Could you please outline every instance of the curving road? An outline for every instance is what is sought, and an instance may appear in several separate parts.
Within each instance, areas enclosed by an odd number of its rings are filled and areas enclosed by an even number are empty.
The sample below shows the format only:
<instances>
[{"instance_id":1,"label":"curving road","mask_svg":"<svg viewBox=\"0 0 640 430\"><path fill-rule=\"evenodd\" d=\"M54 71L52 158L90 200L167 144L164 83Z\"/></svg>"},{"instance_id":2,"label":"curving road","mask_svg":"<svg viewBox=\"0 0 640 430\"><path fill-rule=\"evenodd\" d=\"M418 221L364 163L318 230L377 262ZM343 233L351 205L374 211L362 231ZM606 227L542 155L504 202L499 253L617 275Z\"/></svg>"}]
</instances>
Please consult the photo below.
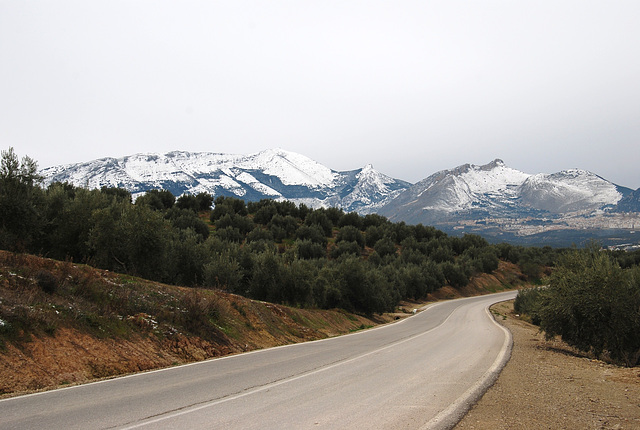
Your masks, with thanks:
<instances>
[{"instance_id":1,"label":"curving road","mask_svg":"<svg viewBox=\"0 0 640 430\"><path fill-rule=\"evenodd\" d=\"M497 375L508 358L511 342L510 333L493 321L487 309L493 303L514 298L514 291L484 296L441 302L427 307L416 315L393 324L340 337L274 348L74 387L8 399L0 401L0 429L31 429L35 428L94 429L102 428L143 429L205 428L210 429L298 429L447 428L454 424Z\"/></svg>"}]
</instances>

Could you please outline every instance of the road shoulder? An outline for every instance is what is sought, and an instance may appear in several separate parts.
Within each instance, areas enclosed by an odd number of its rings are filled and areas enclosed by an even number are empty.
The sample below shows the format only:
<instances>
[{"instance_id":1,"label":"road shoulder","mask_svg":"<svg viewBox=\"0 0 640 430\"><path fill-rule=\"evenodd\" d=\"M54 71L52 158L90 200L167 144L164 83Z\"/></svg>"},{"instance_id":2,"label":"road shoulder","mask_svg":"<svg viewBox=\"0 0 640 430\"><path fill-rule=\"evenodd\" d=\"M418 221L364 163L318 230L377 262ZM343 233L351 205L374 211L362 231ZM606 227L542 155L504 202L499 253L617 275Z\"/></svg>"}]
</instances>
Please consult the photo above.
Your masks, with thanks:
<instances>
[{"instance_id":1,"label":"road shoulder","mask_svg":"<svg viewBox=\"0 0 640 430\"><path fill-rule=\"evenodd\" d=\"M579 428L616 429L631 429L640 428L640 369L621 368L581 355L559 340L546 341L543 334L538 332L538 328L516 318L513 314L512 302L505 302L492 308L499 322L503 324L512 332L514 344L510 360L493 386L458 424L454 429L543 429L554 428L575 429Z\"/></svg>"}]
</instances>

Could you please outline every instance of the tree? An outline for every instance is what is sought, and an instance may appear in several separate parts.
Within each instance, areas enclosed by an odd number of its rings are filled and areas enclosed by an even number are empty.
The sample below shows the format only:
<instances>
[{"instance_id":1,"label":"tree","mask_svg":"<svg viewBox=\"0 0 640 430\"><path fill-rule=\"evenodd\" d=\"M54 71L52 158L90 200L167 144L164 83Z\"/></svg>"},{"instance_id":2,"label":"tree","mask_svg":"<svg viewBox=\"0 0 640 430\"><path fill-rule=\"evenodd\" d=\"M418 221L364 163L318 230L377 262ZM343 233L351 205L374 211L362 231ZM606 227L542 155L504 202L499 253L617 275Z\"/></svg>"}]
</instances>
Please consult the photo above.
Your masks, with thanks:
<instances>
[{"instance_id":1,"label":"tree","mask_svg":"<svg viewBox=\"0 0 640 430\"><path fill-rule=\"evenodd\" d=\"M362 230L363 226L363 220L358 213L354 212L350 212L343 215L338 221L337 226L339 227L352 226L358 229L358 230Z\"/></svg>"},{"instance_id":2,"label":"tree","mask_svg":"<svg viewBox=\"0 0 640 430\"><path fill-rule=\"evenodd\" d=\"M196 195L196 200L198 211L208 211L210 210L213 203L213 196L207 193L201 192Z\"/></svg>"},{"instance_id":3,"label":"tree","mask_svg":"<svg viewBox=\"0 0 640 430\"><path fill-rule=\"evenodd\" d=\"M326 248L320 244L307 239L305 240L297 240L295 244L296 246L297 254L300 259L317 259L322 258L326 256Z\"/></svg>"},{"instance_id":4,"label":"tree","mask_svg":"<svg viewBox=\"0 0 640 430\"><path fill-rule=\"evenodd\" d=\"M136 205L146 205L151 208L155 210L164 210L172 208L175 202L175 197L169 191L161 190L148 190L145 194L141 196L136 199Z\"/></svg>"},{"instance_id":5,"label":"tree","mask_svg":"<svg viewBox=\"0 0 640 430\"><path fill-rule=\"evenodd\" d=\"M188 209L198 213L200 206L196 196L184 194L178 198L175 204L178 208L183 209Z\"/></svg>"},{"instance_id":6,"label":"tree","mask_svg":"<svg viewBox=\"0 0 640 430\"><path fill-rule=\"evenodd\" d=\"M562 256L551 277L549 287L541 292L541 302L538 309L541 327L549 338L559 334L569 344L583 351L591 351L597 356L607 352L613 360L632 366L640 364L640 269L623 271L610 255L601 251L597 245L592 244L587 250L574 250Z\"/></svg>"},{"instance_id":7,"label":"tree","mask_svg":"<svg viewBox=\"0 0 640 430\"><path fill-rule=\"evenodd\" d=\"M296 238L300 240L309 240L313 242L321 244L323 246L327 246L327 239L322 228L315 224L310 226L304 225L300 226L296 231Z\"/></svg>"},{"instance_id":8,"label":"tree","mask_svg":"<svg viewBox=\"0 0 640 430\"><path fill-rule=\"evenodd\" d=\"M387 237L384 237L376 242L374 246L375 251L383 258L388 255L396 255L396 248L395 244L392 240Z\"/></svg>"},{"instance_id":9,"label":"tree","mask_svg":"<svg viewBox=\"0 0 640 430\"><path fill-rule=\"evenodd\" d=\"M94 262L98 267L132 274L154 280L164 280L167 275L168 264L167 257L172 231L168 223L159 212L153 210L146 206L131 205L121 201L114 201L108 208L97 210L92 213L92 228L89 235L89 245L94 255Z\"/></svg>"},{"instance_id":10,"label":"tree","mask_svg":"<svg viewBox=\"0 0 640 430\"><path fill-rule=\"evenodd\" d=\"M122 195L115 193L77 188L69 184L54 183L49 186L44 195L44 205L43 216L45 220L42 239L39 244L42 252L53 258L62 259L70 258L76 261L86 261L91 253L88 243L90 234L93 224L92 215L95 211L106 208L116 200L130 206L129 199Z\"/></svg>"},{"instance_id":11,"label":"tree","mask_svg":"<svg viewBox=\"0 0 640 430\"><path fill-rule=\"evenodd\" d=\"M27 251L40 232L40 210L42 191L38 186L42 178L37 173L37 163L27 156L19 160L12 147L7 150L1 152L0 171L0 248L18 251Z\"/></svg>"},{"instance_id":12,"label":"tree","mask_svg":"<svg viewBox=\"0 0 640 430\"><path fill-rule=\"evenodd\" d=\"M328 217L324 209L318 209L306 215L305 222L306 225L319 225L322 229L326 237L331 237L332 233L333 224Z\"/></svg>"},{"instance_id":13,"label":"tree","mask_svg":"<svg viewBox=\"0 0 640 430\"><path fill-rule=\"evenodd\" d=\"M203 267L205 285L211 287L225 289L233 293L244 293L240 288L242 277L242 271L240 265L235 257L227 250L222 253L214 254L209 261Z\"/></svg>"},{"instance_id":14,"label":"tree","mask_svg":"<svg viewBox=\"0 0 640 430\"><path fill-rule=\"evenodd\" d=\"M181 230L191 229L200 236L200 241L206 240L209 235L209 228L204 221L201 220L196 213L188 209L181 209L176 206L166 212L165 218L170 220L173 226Z\"/></svg>"},{"instance_id":15,"label":"tree","mask_svg":"<svg viewBox=\"0 0 640 430\"><path fill-rule=\"evenodd\" d=\"M447 261L441 264L441 268L445 278L450 285L455 288L461 288L467 285L469 280L463 268L458 264Z\"/></svg>"},{"instance_id":16,"label":"tree","mask_svg":"<svg viewBox=\"0 0 640 430\"><path fill-rule=\"evenodd\" d=\"M340 228L337 235L336 242L344 242L342 241L351 242L356 242L359 247L364 247L365 243L364 237L359 229L351 225L347 225Z\"/></svg>"}]
</instances>

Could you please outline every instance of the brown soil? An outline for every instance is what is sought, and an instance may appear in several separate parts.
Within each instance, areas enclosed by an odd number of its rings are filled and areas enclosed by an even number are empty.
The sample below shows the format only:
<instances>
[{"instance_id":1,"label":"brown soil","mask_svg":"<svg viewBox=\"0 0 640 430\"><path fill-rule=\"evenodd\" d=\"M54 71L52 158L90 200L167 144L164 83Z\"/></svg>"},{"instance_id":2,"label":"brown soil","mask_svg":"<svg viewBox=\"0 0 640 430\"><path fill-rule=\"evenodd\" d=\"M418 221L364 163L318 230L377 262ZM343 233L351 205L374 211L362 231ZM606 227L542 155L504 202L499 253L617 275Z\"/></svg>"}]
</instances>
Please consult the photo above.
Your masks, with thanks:
<instances>
[{"instance_id":1,"label":"brown soil","mask_svg":"<svg viewBox=\"0 0 640 430\"><path fill-rule=\"evenodd\" d=\"M372 319L333 310L303 310L255 301L220 292L220 296L227 296L225 303L236 303L235 307L244 309L241 317L231 305L225 312L228 318L235 318L242 327L231 327L235 332L233 337L226 336L215 343L195 336L188 336L178 333L168 337L161 338L151 335L136 335L129 339L99 338L72 328L59 328L53 336L32 336L30 341L18 346L8 344L0 354L0 398L10 396L142 371L155 369L275 346L324 338L350 332L410 315L404 312L382 316ZM148 316L141 313L139 317L142 324Z\"/></svg>"},{"instance_id":2,"label":"brown soil","mask_svg":"<svg viewBox=\"0 0 640 430\"><path fill-rule=\"evenodd\" d=\"M494 306L493 311L502 315L496 318L513 333L514 345L511 358L495 383L454 429L640 429L640 369L618 367L579 353L559 340L546 340L536 327L521 320L513 314L512 301Z\"/></svg>"}]
</instances>

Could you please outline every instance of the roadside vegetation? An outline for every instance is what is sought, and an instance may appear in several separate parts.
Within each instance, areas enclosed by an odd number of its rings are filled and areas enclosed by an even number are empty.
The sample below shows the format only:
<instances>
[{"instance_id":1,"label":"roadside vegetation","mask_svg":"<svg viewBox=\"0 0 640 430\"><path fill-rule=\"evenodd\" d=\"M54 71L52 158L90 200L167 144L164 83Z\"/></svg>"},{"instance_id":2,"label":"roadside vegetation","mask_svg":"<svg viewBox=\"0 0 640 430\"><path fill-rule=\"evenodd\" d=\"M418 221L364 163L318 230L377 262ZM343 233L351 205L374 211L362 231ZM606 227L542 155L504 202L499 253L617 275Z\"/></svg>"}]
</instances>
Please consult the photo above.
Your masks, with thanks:
<instances>
[{"instance_id":1,"label":"roadside vegetation","mask_svg":"<svg viewBox=\"0 0 640 430\"><path fill-rule=\"evenodd\" d=\"M595 356L607 358L616 363L631 366L640 365L640 265L640 252L627 253L602 251L599 246L593 244L585 249L575 249L563 254L559 259L549 280L549 286L521 290L514 303L515 311L526 315L534 324L539 325L549 339L559 334L565 342L581 351L591 353Z\"/></svg>"}]
</instances>

